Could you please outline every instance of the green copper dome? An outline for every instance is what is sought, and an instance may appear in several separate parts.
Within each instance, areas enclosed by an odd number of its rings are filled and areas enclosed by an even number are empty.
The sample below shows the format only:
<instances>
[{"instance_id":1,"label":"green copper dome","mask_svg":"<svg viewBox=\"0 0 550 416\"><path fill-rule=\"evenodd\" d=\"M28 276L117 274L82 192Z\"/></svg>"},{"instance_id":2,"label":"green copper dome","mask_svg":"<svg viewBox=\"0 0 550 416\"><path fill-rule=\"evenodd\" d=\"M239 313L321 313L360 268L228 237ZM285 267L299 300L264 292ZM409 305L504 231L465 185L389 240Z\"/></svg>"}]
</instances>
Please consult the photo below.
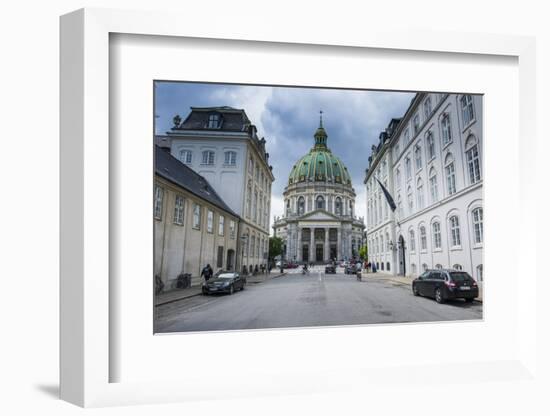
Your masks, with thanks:
<instances>
[{"instance_id":1,"label":"green copper dome","mask_svg":"<svg viewBox=\"0 0 550 416\"><path fill-rule=\"evenodd\" d=\"M320 126L315 133L315 146L293 166L289 176L289 184L311 181L346 184L351 185L351 179L347 169L338 157L332 154L331 150L327 146L327 134L323 127L321 118Z\"/></svg>"}]
</instances>

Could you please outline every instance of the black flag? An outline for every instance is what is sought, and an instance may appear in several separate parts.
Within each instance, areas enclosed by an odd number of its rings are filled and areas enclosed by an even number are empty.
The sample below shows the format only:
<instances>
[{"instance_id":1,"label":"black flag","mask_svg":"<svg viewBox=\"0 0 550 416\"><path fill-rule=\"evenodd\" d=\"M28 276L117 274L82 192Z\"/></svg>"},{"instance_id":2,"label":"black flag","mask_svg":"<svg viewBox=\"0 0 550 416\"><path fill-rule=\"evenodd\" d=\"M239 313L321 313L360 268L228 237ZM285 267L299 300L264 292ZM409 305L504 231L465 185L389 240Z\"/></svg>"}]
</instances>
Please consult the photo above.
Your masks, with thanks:
<instances>
[{"instance_id":1,"label":"black flag","mask_svg":"<svg viewBox=\"0 0 550 416\"><path fill-rule=\"evenodd\" d=\"M376 177L376 179L380 186L392 211L392 212L396 210L396 206L394 201L392 197L388 191L378 179Z\"/></svg>"}]
</instances>

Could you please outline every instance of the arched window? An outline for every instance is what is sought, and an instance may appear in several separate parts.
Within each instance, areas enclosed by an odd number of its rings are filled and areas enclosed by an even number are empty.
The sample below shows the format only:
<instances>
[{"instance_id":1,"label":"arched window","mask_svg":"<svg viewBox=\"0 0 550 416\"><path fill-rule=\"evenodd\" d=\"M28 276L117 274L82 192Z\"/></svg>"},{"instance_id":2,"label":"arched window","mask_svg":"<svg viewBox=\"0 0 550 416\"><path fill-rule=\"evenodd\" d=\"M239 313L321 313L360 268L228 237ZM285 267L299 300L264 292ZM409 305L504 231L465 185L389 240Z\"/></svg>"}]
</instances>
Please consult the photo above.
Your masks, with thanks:
<instances>
[{"instance_id":1,"label":"arched window","mask_svg":"<svg viewBox=\"0 0 550 416\"><path fill-rule=\"evenodd\" d=\"M383 253L385 252L384 237L382 234L380 237L380 252Z\"/></svg>"},{"instance_id":2,"label":"arched window","mask_svg":"<svg viewBox=\"0 0 550 416\"><path fill-rule=\"evenodd\" d=\"M448 195L452 195L452 194L456 193L456 182L455 173L454 160L451 154L449 153L445 159L445 172L447 187L447 191Z\"/></svg>"},{"instance_id":3,"label":"arched window","mask_svg":"<svg viewBox=\"0 0 550 416\"><path fill-rule=\"evenodd\" d=\"M449 114L446 113L442 115L441 122L442 145L445 146L451 142L452 141L451 122Z\"/></svg>"},{"instance_id":4,"label":"arched window","mask_svg":"<svg viewBox=\"0 0 550 416\"><path fill-rule=\"evenodd\" d=\"M390 250L390 242L389 233L386 233L386 251L389 252ZM388 269L389 271L389 268Z\"/></svg>"},{"instance_id":5,"label":"arched window","mask_svg":"<svg viewBox=\"0 0 550 416\"><path fill-rule=\"evenodd\" d=\"M472 219L474 230L474 240L475 244L481 244L483 241L483 209L481 208L477 208L472 211Z\"/></svg>"},{"instance_id":6,"label":"arched window","mask_svg":"<svg viewBox=\"0 0 550 416\"><path fill-rule=\"evenodd\" d=\"M236 164L236 159L237 153L234 151L226 151L224 154L225 157L224 164L230 166L235 166Z\"/></svg>"},{"instance_id":7,"label":"arched window","mask_svg":"<svg viewBox=\"0 0 550 416\"><path fill-rule=\"evenodd\" d=\"M342 202L340 197L337 197L335 201L335 214L338 215L342 215Z\"/></svg>"},{"instance_id":8,"label":"arched window","mask_svg":"<svg viewBox=\"0 0 550 416\"><path fill-rule=\"evenodd\" d=\"M247 195L246 212L246 216L249 217L251 216L251 210L252 190L251 183L250 180L247 186ZM290 212L290 200L288 200L287 203L287 214L291 213Z\"/></svg>"},{"instance_id":9,"label":"arched window","mask_svg":"<svg viewBox=\"0 0 550 416\"><path fill-rule=\"evenodd\" d=\"M409 247L411 252L414 252L415 250L415 237L414 230L409 230Z\"/></svg>"},{"instance_id":10,"label":"arched window","mask_svg":"<svg viewBox=\"0 0 550 416\"><path fill-rule=\"evenodd\" d=\"M426 272L428 269L428 265L424 263L423 262L422 267L423 272Z\"/></svg>"},{"instance_id":11,"label":"arched window","mask_svg":"<svg viewBox=\"0 0 550 416\"><path fill-rule=\"evenodd\" d=\"M403 218L404 216L403 208L401 199L401 195L399 194L398 193L397 202L397 209L399 218Z\"/></svg>"},{"instance_id":12,"label":"arched window","mask_svg":"<svg viewBox=\"0 0 550 416\"><path fill-rule=\"evenodd\" d=\"M431 202L432 204L437 202L438 198L438 194L437 177L436 172L434 168L433 167L430 171L429 179L430 187Z\"/></svg>"},{"instance_id":13,"label":"arched window","mask_svg":"<svg viewBox=\"0 0 550 416\"><path fill-rule=\"evenodd\" d=\"M420 229L420 235L421 249L422 251L426 251L427 249L427 241L426 230L424 226L421 226Z\"/></svg>"},{"instance_id":14,"label":"arched window","mask_svg":"<svg viewBox=\"0 0 550 416\"><path fill-rule=\"evenodd\" d=\"M413 118L413 126L414 134L415 134L419 131L420 127L420 117L417 113Z\"/></svg>"},{"instance_id":15,"label":"arched window","mask_svg":"<svg viewBox=\"0 0 550 416\"><path fill-rule=\"evenodd\" d=\"M424 208L424 200L423 183L421 179L419 178L417 182L417 206L418 210L420 210Z\"/></svg>"},{"instance_id":16,"label":"arched window","mask_svg":"<svg viewBox=\"0 0 550 416\"><path fill-rule=\"evenodd\" d=\"M441 264L436 264L435 268L441 270L443 268Z\"/></svg>"},{"instance_id":17,"label":"arched window","mask_svg":"<svg viewBox=\"0 0 550 416\"><path fill-rule=\"evenodd\" d=\"M413 275L416 275L417 271L417 268L415 263L412 263L411 266L411 271Z\"/></svg>"},{"instance_id":18,"label":"arched window","mask_svg":"<svg viewBox=\"0 0 550 416\"><path fill-rule=\"evenodd\" d=\"M433 239L434 249L441 249L441 227L439 222L434 222L432 225L432 229Z\"/></svg>"},{"instance_id":19,"label":"arched window","mask_svg":"<svg viewBox=\"0 0 550 416\"><path fill-rule=\"evenodd\" d=\"M468 173L470 184L476 183L481 180L480 160L478 148L477 139L472 135L470 135L466 142L466 157Z\"/></svg>"},{"instance_id":20,"label":"arched window","mask_svg":"<svg viewBox=\"0 0 550 416\"><path fill-rule=\"evenodd\" d=\"M456 247L461 245L460 229L459 220L458 216L454 215L449 220L451 232L451 240L452 246Z\"/></svg>"},{"instance_id":21,"label":"arched window","mask_svg":"<svg viewBox=\"0 0 550 416\"><path fill-rule=\"evenodd\" d=\"M396 171L395 175L396 189L400 189L401 185L401 173L399 168L397 168Z\"/></svg>"},{"instance_id":22,"label":"arched window","mask_svg":"<svg viewBox=\"0 0 550 416\"><path fill-rule=\"evenodd\" d=\"M418 170L422 168L422 157L421 148L419 144L416 144L414 148L415 166L416 170Z\"/></svg>"},{"instance_id":23,"label":"arched window","mask_svg":"<svg viewBox=\"0 0 550 416\"><path fill-rule=\"evenodd\" d=\"M300 196L298 200L298 215L303 215L305 211L305 201L304 197Z\"/></svg>"},{"instance_id":24,"label":"arched window","mask_svg":"<svg viewBox=\"0 0 550 416\"><path fill-rule=\"evenodd\" d=\"M412 214L413 212L414 207L413 200L413 196L411 187L409 186L407 190L407 200L408 204L409 214Z\"/></svg>"},{"instance_id":25,"label":"arched window","mask_svg":"<svg viewBox=\"0 0 550 416\"><path fill-rule=\"evenodd\" d=\"M412 178L412 174L411 161L410 156L407 156L405 159L405 165L406 175L406 179L409 180Z\"/></svg>"},{"instance_id":26,"label":"arched window","mask_svg":"<svg viewBox=\"0 0 550 416\"><path fill-rule=\"evenodd\" d=\"M434 158L435 158L435 142L433 134L431 131L428 131L426 135L426 148L428 161L429 161Z\"/></svg>"},{"instance_id":27,"label":"arched window","mask_svg":"<svg viewBox=\"0 0 550 416\"><path fill-rule=\"evenodd\" d=\"M455 264L455 266L454 264L452 268L455 270L460 271L464 270L463 269L462 266L459 264Z\"/></svg>"}]
</instances>

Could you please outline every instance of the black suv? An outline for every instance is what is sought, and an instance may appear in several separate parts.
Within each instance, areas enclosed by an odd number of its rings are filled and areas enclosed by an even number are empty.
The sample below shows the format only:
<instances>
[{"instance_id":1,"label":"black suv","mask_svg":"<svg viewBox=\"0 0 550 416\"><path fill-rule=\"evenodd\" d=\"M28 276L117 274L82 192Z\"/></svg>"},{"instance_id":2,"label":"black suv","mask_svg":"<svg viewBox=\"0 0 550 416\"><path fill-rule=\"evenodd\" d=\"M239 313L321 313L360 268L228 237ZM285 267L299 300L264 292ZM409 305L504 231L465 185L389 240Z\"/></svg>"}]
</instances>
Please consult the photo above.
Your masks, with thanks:
<instances>
[{"instance_id":1,"label":"black suv","mask_svg":"<svg viewBox=\"0 0 550 416\"><path fill-rule=\"evenodd\" d=\"M479 294L477 283L469 274L463 271L444 269L438 270L429 270L425 272L417 278L412 281L412 291L415 296L426 296L434 298L439 303L443 303L447 300L452 299L463 298L467 302L472 302Z\"/></svg>"}]
</instances>

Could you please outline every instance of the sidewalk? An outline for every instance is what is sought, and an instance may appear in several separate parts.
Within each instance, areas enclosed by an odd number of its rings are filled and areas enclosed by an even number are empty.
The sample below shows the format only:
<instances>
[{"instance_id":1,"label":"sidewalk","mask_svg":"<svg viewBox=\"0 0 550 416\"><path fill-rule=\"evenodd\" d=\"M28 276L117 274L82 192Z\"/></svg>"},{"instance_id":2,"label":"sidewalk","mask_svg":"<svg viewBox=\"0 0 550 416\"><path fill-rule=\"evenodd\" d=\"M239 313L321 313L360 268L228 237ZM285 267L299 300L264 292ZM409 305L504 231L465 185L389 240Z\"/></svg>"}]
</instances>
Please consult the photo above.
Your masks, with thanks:
<instances>
[{"instance_id":1,"label":"sidewalk","mask_svg":"<svg viewBox=\"0 0 550 416\"><path fill-rule=\"evenodd\" d=\"M363 271L362 276L363 281L370 279L382 280L410 287L414 278L402 276L397 276L381 273L367 273ZM475 300L481 303L483 302L483 289L480 285L479 290L479 296Z\"/></svg>"},{"instance_id":2,"label":"sidewalk","mask_svg":"<svg viewBox=\"0 0 550 416\"><path fill-rule=\"evenodd\" d=\"M155 306L159 306L165 304L177 301L183 299L196 296L201 295L202 291L202 285L200 284L183 289L175 289L155 295ZM255 276L250 275L246 276L247 280L247 284L256 284L265 282L265 281L285 275L286 273L281 274L279 270L274 270L269 274L259 274Z\"/></svg>"}]
</instances>

